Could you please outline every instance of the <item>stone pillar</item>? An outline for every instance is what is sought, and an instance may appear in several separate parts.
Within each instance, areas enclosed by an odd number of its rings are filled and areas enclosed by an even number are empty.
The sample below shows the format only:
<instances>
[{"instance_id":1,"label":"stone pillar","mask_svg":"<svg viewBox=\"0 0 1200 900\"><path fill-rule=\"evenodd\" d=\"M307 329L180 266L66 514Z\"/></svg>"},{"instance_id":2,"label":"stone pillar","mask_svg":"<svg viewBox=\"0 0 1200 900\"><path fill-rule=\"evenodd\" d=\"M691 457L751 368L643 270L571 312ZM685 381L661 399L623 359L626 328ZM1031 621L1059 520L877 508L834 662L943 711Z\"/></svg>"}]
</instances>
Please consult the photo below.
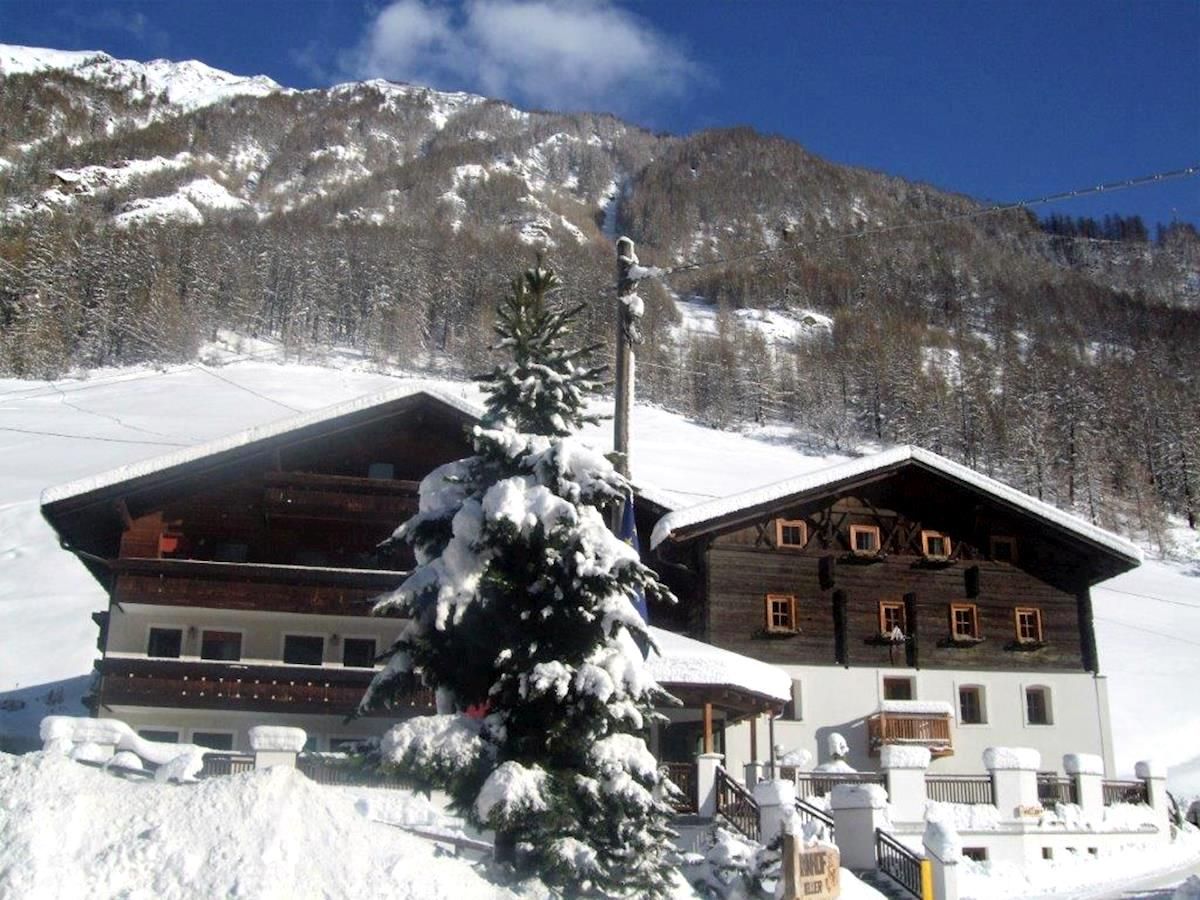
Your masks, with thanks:
<instances>
[{"instance_id":1,"label":"stone pillar","mask_svg":"<svg viewBox=\"0 0 1200 900\"><path fill-rule=\"evenodd\" d=\"M1149 760L1143 760L1135 763L1135 773L1137 778L1145 783L1149 805L1154 809L1160 831L1166 834L1170 834L1170 807L1167 791L1166 772L1162 767Z\"/></svg>"},{"instance_id":2,"label":"stone pillar","mask_svg":"<svg viewBox=\"0 0 1200 900\"><path fill-rule=\"evenodd\" d=\"M1033 811L1039 807L1037 788L1037 773L1040 766L1040 753L1033 748L1005 747L988 747L983 754L983 762L992 777L995 803L1000 812L1002 818L1014 819L1021 818L1026 810Z\"/></svg>"},{"instance_id":3,"label":"stone pillar","mask_svg":"<svg viewBox=\"0 0 1200 900\"><path fill-rule=\"evenodd\" d=\"M723 754L713 753L702 753L697 755L696 762L696 774L698 814L703 817L712 818L716 813L716 772L724 758Z\"/></svg>"},{"instance_id":4,"label":"stone pillar","mask_svg":"<svg viewBox=\"0 0 1200 900\"><path fill-rule=\"evenodd\" d=\"M883 745L880 766L886 775L888 795L890 799L892 819L897 822L911 823L924 821L927 796L925 776L931 761L930 751L924 747L896 745Z\"/></svg>"},{"instance_id":5,"label":"stone pillar","mask_svg":"<svg viewBox=\"0 0 1200 900\"><path fill-rule=\"evenodd\" d=\"M930 819L926 824L923 840L927 866L922 867L923 882L927 876L931 883L933 900L959 900L957 864L961 861L961 841L951 822Z\"/></svg>"},{"instance_id":6,"label":"stone pillar","mask_svg":"<svg viewBox=\"0 0 1200 900\"><path fill-rule=\"evenodd\" d=\"M784 830L784 823L790 821L795 812L795 784L785 780L773 780L756 783L752 788L754 798L759 807L760 843L769 844Z\"/></svg>"},{"instance_id":7,"label":"stone pillar","mask_svg":"<svg viewBox=\"0 0 1200 900\"><path fill-rule=\"evenodd\" d=\"M250 745L255 757L255 769L262 769L275 766L295 767L297 755L302 751L307 740L307 733L301 728L278 726L254 726L249 731Z\"/></svg>"},{"instance_id":8,"label":"stone pillar","mask_svg":"<svg viewBox=\"0 0 1200 900\"><path fill-rule=\"evenodd\" d=\"M838 784L833 787L831 798L831 809L835 823L835 833L843 867L854 869L876 869L875 848L875 830L890 825L886 817L887 793L881 786L874 784Z\"/></svg>"},{"instance_id":9,"label":"stone pillar","mask_svg":"<svg viewBox=\"0 0 1200 900\"><path fill-rule=\"evenodd\" d=\"M753 790L756 784L764 778L764 764L759 762L752 762L744 764L744 783L747 789Z\"/></svg>"},{"instance_id":10,"label":"stone pillar","mask_svg":"<svg viewBox=\"0 0 1200 900\"><path fill-rule=\"evenodd\" d=\"M1104 810L1103 787L1104 763L1100 756L1093 754L1066 754L1063 758L1064 772L1074 780L1079 805L1084 813L1101 816Z\"/></svg>"}]
</instances>

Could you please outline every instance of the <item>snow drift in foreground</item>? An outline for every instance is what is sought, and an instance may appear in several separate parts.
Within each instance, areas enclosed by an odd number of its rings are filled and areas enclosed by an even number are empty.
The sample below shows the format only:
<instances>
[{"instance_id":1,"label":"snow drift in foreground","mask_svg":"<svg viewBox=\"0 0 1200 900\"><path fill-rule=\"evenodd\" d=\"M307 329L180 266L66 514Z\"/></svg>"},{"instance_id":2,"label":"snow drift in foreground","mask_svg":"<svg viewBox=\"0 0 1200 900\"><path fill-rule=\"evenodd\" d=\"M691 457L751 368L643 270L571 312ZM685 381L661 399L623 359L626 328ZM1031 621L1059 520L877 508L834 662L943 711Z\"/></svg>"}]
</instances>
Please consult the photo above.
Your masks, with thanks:
<instances>
[{"instance_id":1,"label":"snow drift in foreground","mask_svg":"<svg viewBox=\"0 0 1200 900\"><path fill-rule=\"evenodd\" d=\"M138 900L202 897L281 898L364 897L463 900L517 896L485 880L467 862L437 855L433 843L368 818L381 811L342 790L318 786L294 770L278 768L213 779L189 786L128 782L55 755L36 753L18 757L0 753L0 894L7 898L87 897Z\"/></svg>"}]
</instances>

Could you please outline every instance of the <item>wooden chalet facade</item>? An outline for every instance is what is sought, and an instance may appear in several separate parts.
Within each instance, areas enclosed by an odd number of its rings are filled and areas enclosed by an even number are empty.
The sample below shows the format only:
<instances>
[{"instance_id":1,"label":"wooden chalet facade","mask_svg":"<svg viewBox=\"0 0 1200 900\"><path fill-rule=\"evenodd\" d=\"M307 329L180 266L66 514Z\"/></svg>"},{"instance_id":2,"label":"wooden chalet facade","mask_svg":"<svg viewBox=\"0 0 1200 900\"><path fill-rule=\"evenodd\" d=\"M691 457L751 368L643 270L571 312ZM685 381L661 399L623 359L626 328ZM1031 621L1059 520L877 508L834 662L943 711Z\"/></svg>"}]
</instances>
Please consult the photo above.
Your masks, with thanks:
<instances>
[{"instance_id":1,"label":"wooden chalet facade","mask_svg":"<svg viewBox=\"0 0 1200 900\"><path fill-rule=\"evenodd\" d=\"M921 743L942 759L941 769L978 770L983 747L990 745L1037 746L1051 768L1064 753L1087 749L1111 760L1107 702L1096 649L1089 588L1139 564L1137 547L932 453L905 447L820 471L814 475L670 514L659 522L652 541L659 567L683 603L675 613L680 628L699 640L782 667L794 677L793 703L776 729L785 749L824 750L824 737L836 730L849 740L856 768L872 767L883 743ZM749 760L748 735L725 737L730 762Z\"/></svg>"}]
</instances>

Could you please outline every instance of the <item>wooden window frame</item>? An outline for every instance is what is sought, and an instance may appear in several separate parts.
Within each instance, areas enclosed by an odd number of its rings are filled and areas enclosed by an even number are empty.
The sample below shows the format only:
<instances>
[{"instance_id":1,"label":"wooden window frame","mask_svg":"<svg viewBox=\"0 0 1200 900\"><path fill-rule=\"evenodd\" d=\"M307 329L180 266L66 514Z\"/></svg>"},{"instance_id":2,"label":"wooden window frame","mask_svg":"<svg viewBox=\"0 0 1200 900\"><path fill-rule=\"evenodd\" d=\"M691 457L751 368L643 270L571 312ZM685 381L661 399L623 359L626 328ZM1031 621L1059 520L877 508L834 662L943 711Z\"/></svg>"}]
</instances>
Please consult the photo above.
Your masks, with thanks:
<instances>
[{"instance_id":1,"label":"wooden window frame","mask_svg":"<svg viewBox=\"0 0 1200 900\"><path fill-rule=\"evenodd\" d=\"M906 603L902 600L879 600L878 605L878 611L879 627L881 636L890 638L892 630L887 628L885 610L894 608L899 610L899 626L902 633L907 636L908 632Z\"/></svg>"},{"instance_id":2,"label":"wooden window frame","mask_svg":"<svg viewBox=\"0 0 1200 900\"><path fill-rule=\"evenodd\" d=\"M1047 685L1024 685L1023 696L1023 716L1025 725L1035 727L1053 726L1054 722L1054 717L1052 701L1052 692ZM1044 716L1043 721L1034 721L1030 715L1030 708L1029 701L1030 695L1035 692L1040 693L1042 697L1042 709Z\"/></svg>"},{"instance_id":3,"label":"wooden window frame","mask_svg":"<svg viewBox=\"0 0 1200 900\"><path fill-rule=\"evenodd\" d=\"M875 556L881 552L881 528L877 525L865 525L851 524L849 528L849 542L852 553L861 556ZM874 549L860 549L857 545L857 536L861 533L874 535Z\"/></svg>"},{"instance_id":4,"label":"wooden window frame","mask_svg":"<svg viewBox=\"0 0 1200 900\"><path fill-rule=\"evenodd\" d=\"M765 596L765 625L767 634L793 634L798 633L797 611L796 596L770 593ZM776 602L785 602L788 619L788 625L779 625L775 623L774 611Z\"/></svg>"},{"instance_id":5,"label":"wooden window frame","mask_svg":"<svg viewBox=\"0 0 1200 900\"><path fill-rule=\"evenodd\" d=\"M992 560L1006 562L1010 564L1015 564L1017 560L1017 541L1014 536L1006 535L991 535L989 541L989 555ZM999 544L1007 544L1010 548L1010 555L1008 559L1000 559L996 553L996 546Z\"/></svg>"},{"instance_id":6,"label":"wooden window frame","mask_svg":"<svg viewBox=\"0 0 1200 900\"><path fill-rule=\"evenodd\" d=\"M945 560L950 558L953 553L953 544L950 537L945 533L933 530L921 530L921 537L922 553L927 558L937 560ZM941 539L944 543L944 553L936 554L930 552L929 544L931 539Z\"/></svg>"},{"instance_id":7,"label":"wooden window frame","mask_svg":"<svg viewBox=\"0 0 1200 900\"><path fill-rule=\"evenodd\" d=\"M189 742L196 743L196 735L200 734L208 736L228 736L230 739L230 748L227 750L213 750L213 752L236 752L238 743L237 738L237 732L230 730L218 728L193 728L189 730ZM209 749L206 745L198 745Z\"/></svg>"},{"instance_id":8,"label":"wooden window frame","mask_svg":"<svg viewBox=\"0 0 1200 900\"><path fill-rule=\"evenodd\" d=\"M1016 607L1014 611L1014 625L1016 641L1020 644L1039 644L1043 642L1043 628L1041 610L1035 607ZM1036 634L1032 637L1028 637L1022 634L1022 624L1021 620L1023 615L1032 615L1035 625Z\"/></svg>"},{"instance_id":9,"label":"wooden window frame","mask_svg":"<svg viewBox=\"0 0 1200 900\"><path fill-rule=\"evenodd\" d=\"M808 545L808 534L807 523L801 519L790 519L776 518L775 523L775 544L776 548L802 549ZM783 538L785 528L799 528L801 535L801 543L786 543Z\"/></svg>"},{"instance_id":10,"label":"wooden window frame","mask_svg":"<svg viewBox=\"0 0 1200 900\"><path fill-rule=\"evenodd\" d=\"M905 683L908 687L909 699L914 700L917 696L917 688L915 680L912 676L894 676L888 675L881 677L880 686L880 696L885 702L889 699L887 696L889 682L895 684Z\"/></svg>"},{"instance_id":11,"label":"wooden window frame","mask_svg":"<svg viewBox=\"0 0 1200 900\"><path fill-rule=\"evenodd\" d=\"M984 686L979 684L964 684L958 686L958 725L974 726L987 725L988 721L986 705L986 690ZM978 719L969 722L965 715L962 700L964 692L972 692L976 696L977 704Z\"/></svg>"},{"instance_id":12,"label":"wooden window frame","mask_svg":"<svg viewBox=\"0 0 1200 900\"><path fill-rule=\"evenodd\" d=\"M950 603L949 618L950 632L953 640L970 641L976 641L981 639L977 604L969 603ZM968 634L960 633L957 627L957 621L956 614L961 611L969 611L971 615L972 633Z\"/></svg>"}]
</instances>

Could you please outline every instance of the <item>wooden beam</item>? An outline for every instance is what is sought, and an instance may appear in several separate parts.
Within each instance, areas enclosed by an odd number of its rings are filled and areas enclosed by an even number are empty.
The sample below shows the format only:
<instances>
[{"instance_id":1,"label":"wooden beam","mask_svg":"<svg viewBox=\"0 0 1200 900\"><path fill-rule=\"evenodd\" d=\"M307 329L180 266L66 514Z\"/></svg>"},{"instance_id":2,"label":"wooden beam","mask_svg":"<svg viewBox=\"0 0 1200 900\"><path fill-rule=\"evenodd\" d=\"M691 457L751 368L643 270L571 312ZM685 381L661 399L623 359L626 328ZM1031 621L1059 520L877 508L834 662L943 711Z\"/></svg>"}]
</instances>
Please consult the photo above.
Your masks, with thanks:
<instances>
[{"instance_id":1,"label":"wooden beam","mask_svg":"<svg viewBox=\"0 0 1200 900\"><path fill-rule=\"evenodd\" d=\"M711 702L705 702L703 709L703 752L707 754L714 752L713 747L713 706Z\"/></svg>"},{"instance_id":2,"label":"wooden beam","mask_svg":"<svg viewBox=\"0 0 1200 900\"><path fill-rule=\"evenodd\" d=\"M133 520L124 497L120 497L115 500L113 505L118 514L125 529L127 530L133 526Z\"/></svg>"},{"instance_id":3,"label":"wooden beam","mask_svg":"<svg viewBox=\"0 0 1200 900\"><path fill-rule=\"evenodd\" d=\"M758 715L756 715L749 719L750 727L750 751L752 763L757 763L758 759L757 726Z\"/></svg>"}]
</instances>

